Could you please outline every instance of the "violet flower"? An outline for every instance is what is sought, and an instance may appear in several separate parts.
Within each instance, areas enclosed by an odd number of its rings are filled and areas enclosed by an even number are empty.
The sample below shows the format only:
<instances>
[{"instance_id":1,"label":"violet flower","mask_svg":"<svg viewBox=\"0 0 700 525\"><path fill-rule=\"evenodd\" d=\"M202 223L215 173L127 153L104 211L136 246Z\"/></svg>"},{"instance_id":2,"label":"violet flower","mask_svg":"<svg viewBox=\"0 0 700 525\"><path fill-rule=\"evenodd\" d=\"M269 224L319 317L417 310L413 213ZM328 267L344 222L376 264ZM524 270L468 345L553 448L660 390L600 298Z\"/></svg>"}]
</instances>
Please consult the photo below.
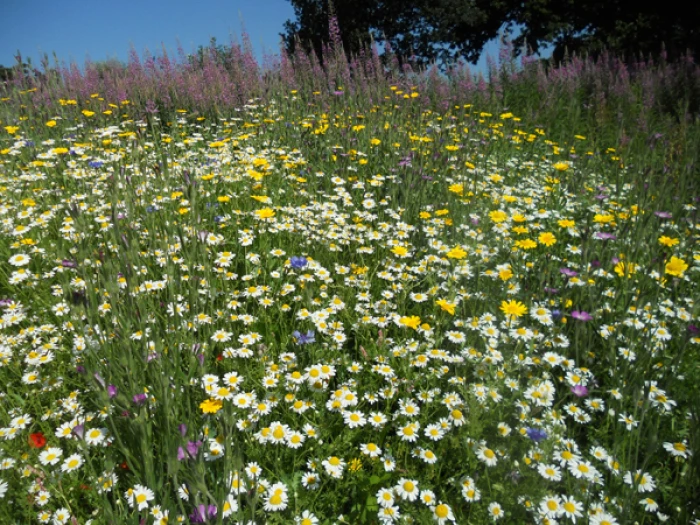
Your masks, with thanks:
<instances>
[{"instance_id":1,"label":"violet flower","mask_svg":"<svg viewBox=\"0 0 700 525\"><path fill-rule=\"evenodd\" d=\"M84 431L85 429L84 424L79 424L72 428L71 433L71 434L80 439L82 439L84 435Z\"/></svg>"},{"instance_id":2,"label":"violet flower","mask_svg":"<svg viewBox=\"0 0 700 525\"><path fill-rule=\"evenodd\" d=\"M301 269L307 266L308 262L308 261L305 257L301 256L292 256L290 259L290 263L292 268L297 269Z\"/></svg>"},{"instance_id":3,"label":"violet flower","mask_svg":"<svg viewBox=\"0 0 700 525\"><path fill-rule=\"evenodd\" d=\"M527 427L526 430L527 437L536 443L543 440L547 438L547 434L544 430L531 427Z\"/></svg>"},{"instance_id":4,"label":"violet flower","mask_svg":"<svg viewBox=\"0 0 700 525\"><path fill-rule=\"evenodd\" d=\"M588 312L584 311L578 311L574 310L576 311L572 311L571 315L574 319L586 322L592 320L593 318Z\"/></svg>"},{"instance_id":5,"label":"violet flower","mask_svg":"<svg viewBox=\"0 0 700 525\"><path fill-rule=\"evenodd\" d=\"M605 232L596 232L594 235L595 238L601 240L615 240L618 238L613 234Z\"/></svg>"},{"instance_id":6,"label":"violet flower","mask_svg":"<svg viewBox=\"0 0 700 525\"><path fill-rule=\"evenodd\" d=\"M139 405L141 405L146 402L148 396L144 393L140 393L142 394L138 394L134 395L132 399L134 404Z\"/></svg>"},{"instance_id":7,"label":"violet flower","mask_svg":"<svg viewBox=\"0 0 700 525\"><path fill-rule=\"evenodd\" d=\"M574 277L578 275L578 272L568 268L562 268L561 267L560 272L568 277Z\"/></svg>"},{"instance_id":8,"label":"violet flower","mask_svg":"<svg viewBox=\"0 0 700 525\"><path fill-rule=\"evenodd\" d=\"M117 396L118 390L116 386L111 384L107 386L107 388L108 394L110 399L111 399Z\"/></svg>"},{"instance_id":9,"label":"violet flower","mask_svg":"<svg viewBox=\"0 0 700 525\"><path fill-rule=\"evenodd\" d=\"M571 388L571 391L575 396L580 397L584 397L588 395L588 390L586 386L580 385L575 385L575 386Z\"/></svg>"},{"instance_id":10,"label":"violet flower","mask_svg":"<svg viewBox=\"0 0 700 525\"><path fill-rule=\"evenodd\" d=\"M292 335L296 341L297 344L301 345L306 344L310 344L315 342L315 336L314 331L310 330L305 334L301 333L298 331L293 331Z\"/></svg>"}]
</instances>

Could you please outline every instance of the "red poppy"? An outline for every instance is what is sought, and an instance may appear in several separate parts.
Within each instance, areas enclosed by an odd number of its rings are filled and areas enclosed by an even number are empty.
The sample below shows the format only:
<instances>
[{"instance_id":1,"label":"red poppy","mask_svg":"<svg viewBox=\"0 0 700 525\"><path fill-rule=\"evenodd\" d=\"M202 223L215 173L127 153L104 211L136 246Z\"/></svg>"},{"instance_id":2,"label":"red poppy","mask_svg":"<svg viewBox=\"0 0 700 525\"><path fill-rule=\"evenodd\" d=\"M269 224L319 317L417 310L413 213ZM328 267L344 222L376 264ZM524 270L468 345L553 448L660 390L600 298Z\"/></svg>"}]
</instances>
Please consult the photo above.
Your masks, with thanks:
<instances>
[{"instance_id":1,"label":"red poppy","mask_svg":"<svg viewBox=\"0 0 700 525\"><path fill-rule=\"evenodd\" d=\"M45 437L42 432L36 432L38 433L33 433L29 435L29 445L33 448L43 448L46 444L47 441Z\"/></svg>"}]
</instances>

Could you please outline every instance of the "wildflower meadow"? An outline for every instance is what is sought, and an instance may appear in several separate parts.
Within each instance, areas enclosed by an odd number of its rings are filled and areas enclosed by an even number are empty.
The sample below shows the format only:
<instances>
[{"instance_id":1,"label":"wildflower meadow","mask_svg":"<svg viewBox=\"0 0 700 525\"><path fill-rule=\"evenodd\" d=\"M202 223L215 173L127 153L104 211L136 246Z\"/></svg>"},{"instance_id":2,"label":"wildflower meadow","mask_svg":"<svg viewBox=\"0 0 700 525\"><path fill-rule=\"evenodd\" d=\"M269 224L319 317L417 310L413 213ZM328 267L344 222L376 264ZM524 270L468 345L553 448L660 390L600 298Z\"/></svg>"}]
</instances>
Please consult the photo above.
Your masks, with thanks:
<instances>
[{"instance_id":1,"label":"wildflower meadow","mask_svg":"<svg viewBox=\"0 0 700 525\"><path fill-rule=\"evenodd\" d=\"M325 57L280 54L257 64L246 42L220 54L214 48L197 59L133 53L126 65L43 66L0 87L0 522L62 524L487 524L612 524L700 523L700 353L700 176L700 69L690 58L680 62L573 57L554 67L528 57L491 63L488 75L474 75L465 64L419 71L375 48L351 60L330 44Z\"/></svg>"}]
</instances>

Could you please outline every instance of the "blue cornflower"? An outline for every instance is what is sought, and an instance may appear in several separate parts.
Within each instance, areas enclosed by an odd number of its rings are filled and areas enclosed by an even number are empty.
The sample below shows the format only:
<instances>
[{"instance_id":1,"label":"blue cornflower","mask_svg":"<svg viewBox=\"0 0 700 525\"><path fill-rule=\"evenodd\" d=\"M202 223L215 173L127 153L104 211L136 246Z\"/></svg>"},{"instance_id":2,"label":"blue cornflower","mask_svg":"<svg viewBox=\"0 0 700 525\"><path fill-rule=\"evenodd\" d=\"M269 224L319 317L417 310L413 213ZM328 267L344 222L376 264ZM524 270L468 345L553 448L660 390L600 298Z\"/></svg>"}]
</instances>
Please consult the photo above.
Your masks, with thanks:
<instances>
[{"instance_id":1,"label":"blue cornflower","mask_svg":"<svg viewBox=\"0 0 700 525\"><path fill-rule=\"evenodd\" d=\"M306 334L300 333L299 331L295 331L291 334L299 345L315 343L315 336L314 331L310 330Z\"/></svg>"},{"instance_id":2,"label":"blue cornflower","mask_svg":"<svg viewBox=\"0 0 700 525\"><path fill-rule=\"evenodd\" d=\"M148 205L146 209L147 212L152 213L158 210L157 209L155 206L151 205Z\"/></svg>"},{"instance_id":3,"label":"blue cornflower","mask_svg":"<svg viewBox=\"0 0 700 525\"><path fill-rule=\"evenodd\" d=\"M538 442L543 440L547 438L547 434L544 430L536 428L528 427L527 426L526 431L528 438L537 443Z\"/></svg>"},{"instance_id":4,"label":"blue cornflower","mask_svg":"<svg viewBox=\"0 0 700 525\"><path fill-rule=\"evenodd\" d=\"M301 256L292 256L290 260L291 266L292 268L296 269L300 269L306 267L308 263L308 261L305 257Z\"/></svg>"},{"instance_id":5,"label":"blue cornflower","mask_svg":"<svg viewBox=\"0 0 700 525\"><path fill-rule=\"evenodd\" d=\"M94 168L96 169L101 167L105 164L103 163L105 162L97 160L93 160L89 162L88 165L90 168Z\"/></svg>"}]
</instances>

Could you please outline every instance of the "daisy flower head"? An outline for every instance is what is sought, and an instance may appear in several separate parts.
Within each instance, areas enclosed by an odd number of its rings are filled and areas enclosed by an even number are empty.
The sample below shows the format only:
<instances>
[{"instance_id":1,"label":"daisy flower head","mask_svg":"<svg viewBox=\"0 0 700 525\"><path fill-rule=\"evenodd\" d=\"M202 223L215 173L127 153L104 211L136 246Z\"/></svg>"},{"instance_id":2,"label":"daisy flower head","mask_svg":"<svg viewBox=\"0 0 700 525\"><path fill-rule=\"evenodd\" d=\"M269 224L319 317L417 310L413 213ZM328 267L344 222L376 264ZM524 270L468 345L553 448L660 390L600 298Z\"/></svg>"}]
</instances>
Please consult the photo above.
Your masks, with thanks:
<instances>
[{"instance_id":1,"label":"daisy flower head","mask_svg":"<svg viewBox=\"0 0 700 525\"><path fill-rule=\"evenodd\" d=\"M27 255L22 253L18 253L11 257L8 261L10 265L17 267L28 265L32 259Z\"/></svg>"},{"instance_id":2,"label":"daisy flower head","mask_svg":"<svg viewBox=\"0 0 700 525\"><path fill-rule=\"evenodd\" d=\"M493 450L483 445L477 450L477 458L488 466L495 466L498 461L496 454Z\"/></svg>"},{"instance_id":3,"label":"daisy flower head","mask_svg":"<svg viewBox=\"0 0 700 525\"><path fill-rule=\"evenodd\" d=\"M418 486L418 482L414 480L404 478L400 478L398 482L394 489L400 498L413 502L418 498L419 494Z\"/></svg>"},{"instance_id":4,"label":"daisy flower head","mask_svg":"<svg viewBox=\"0 0 700 525\"><path fill-rule=\"evenodd\" d=\"M276 483L268 488L264 504L264 509L267 511L272 511L277 512L286 509L288 501L287 486L283 483Z\"/></svg>"},{"instance_id":5,"label":"daisy flower head","mask_svg":"<svg viewBox=\"0 0 700 525\"><path fill-rule=\"evenodd\" d=\"M590 517L589 525L618 525L619 523L616 518L612 515L606 512L600 512Z\"/></svg>"},{"instance_id":6,"label":"daisy flower head","mask_svg":"<svg viewBox=\"0 0 700 525\"><path fill-rule=\"evenodd\" d=\"M454 515L451 508L446 504L441 502L431 508L433 517L438 525L445 525L448 521L454 523L455 521Z\"/></svg>"},{"instance_id":7,"label":"daisy flower head","mask_svg":"<svg viewBox=\"0 0 700 525\"><path fill-rule=\"evenodd\" d=\"M304 510L301 515L295 518L295 525L318 525L319 522L317 517L311 512L307 510Z\"/></svg>"},{"instance_id":8,"label":"daisy flower head","mask_svg":"<svg viewBox=\"0 0 700 525\"><path fill-rule=\"evenodd\" d=\"M575 522L577 518L583 517L583 504L578 501L571 496L563 496L561 500L561 511L560 515L564 516L570 519Z\"/></svg>"},{"instance_id":9,"label":"daisy flower head","mask_svg":"<svg viewBox=\"0 0 700 525\"><path fill-rule=\"evenodd\" d=\"M382 452L381 448L374 443L361 444L360 448L361 452L371 458L376 458L381 456Z\"/></svg>"},{"instance_id":10,"label":"daisy flower head","mask_svg":"<svg viewBox=\"0 0 700 525\"><path fill-rule=\"evenodd\" d=\"M83 462L82 457L78 454L73 454L65 459L60 469L64 472L70 472L74 471L78 469L82 466Z\"/></svg>"},{"instance_id":11,"label":"daisy flower head","mask_svg":"<svg viewBox=\"0 0 700 525\"><path fill-rule=\"evenodd\" d=\"M383 524L388 524L393 523L398 521L400 517L400 510L398 506L381 506L378 511L378 516Z\"/></svg>"},{"instance_id":12,"label":"daisy flower head","mask_svg":"<svg viewBox=\"0 0 700 525\"><path fill-rule=\"evenodd\" d=\"M496 502L493 502L489 505L488 510L489 514L494 522L495 521L499 520L505 516L505 513L503 509L500 504Z\"/></svg>"},{"instance_id":13,"label":"daisy flower head","mask_svg":"<svg viewBox=\"0 0 700 525\"><path fill-rule=\"evenodd\" d=\"M56 465L59 461L63 453L62 449L55 447L49 447L49 448L41 452L39 456L39 460L43 466L50 465Z\"/></svg>"},{"instance_id":14,"label":"daisy flower head","mask_svg":"<svg viewBox=\"0 0 700 525\"><path fill-rule=\"evenodd\" d=\"M327 474L334 478L338 479L342 477L343 472L345 465L345 461L335 456L332 456L322 462L322 464Z\"/></svg>"},{"instance_id":15,"label":"daisy flower head","mask_svg":"<svg viewBox=\"0 0 700 525\"><path fill-rule=\"evenodd\" d=\"M383 507L390 507L394 505L395 499L394 493L393 489L389 488L382 488L376 493L376 498L379 505Z\"/></svg>"},{"instance_id":16,"label":"daisy flower head","mask_svg":"<svg viewBox=\"0 0 700 525\"><path fill-rule=\"evenodd\" d=\"M149 502L154 499L154 494L152 490L144 486L136 484L133 488L126 491L125 496L131 508L136 507L139 511L148 508Z\"/></svg>"}]
</instances>

